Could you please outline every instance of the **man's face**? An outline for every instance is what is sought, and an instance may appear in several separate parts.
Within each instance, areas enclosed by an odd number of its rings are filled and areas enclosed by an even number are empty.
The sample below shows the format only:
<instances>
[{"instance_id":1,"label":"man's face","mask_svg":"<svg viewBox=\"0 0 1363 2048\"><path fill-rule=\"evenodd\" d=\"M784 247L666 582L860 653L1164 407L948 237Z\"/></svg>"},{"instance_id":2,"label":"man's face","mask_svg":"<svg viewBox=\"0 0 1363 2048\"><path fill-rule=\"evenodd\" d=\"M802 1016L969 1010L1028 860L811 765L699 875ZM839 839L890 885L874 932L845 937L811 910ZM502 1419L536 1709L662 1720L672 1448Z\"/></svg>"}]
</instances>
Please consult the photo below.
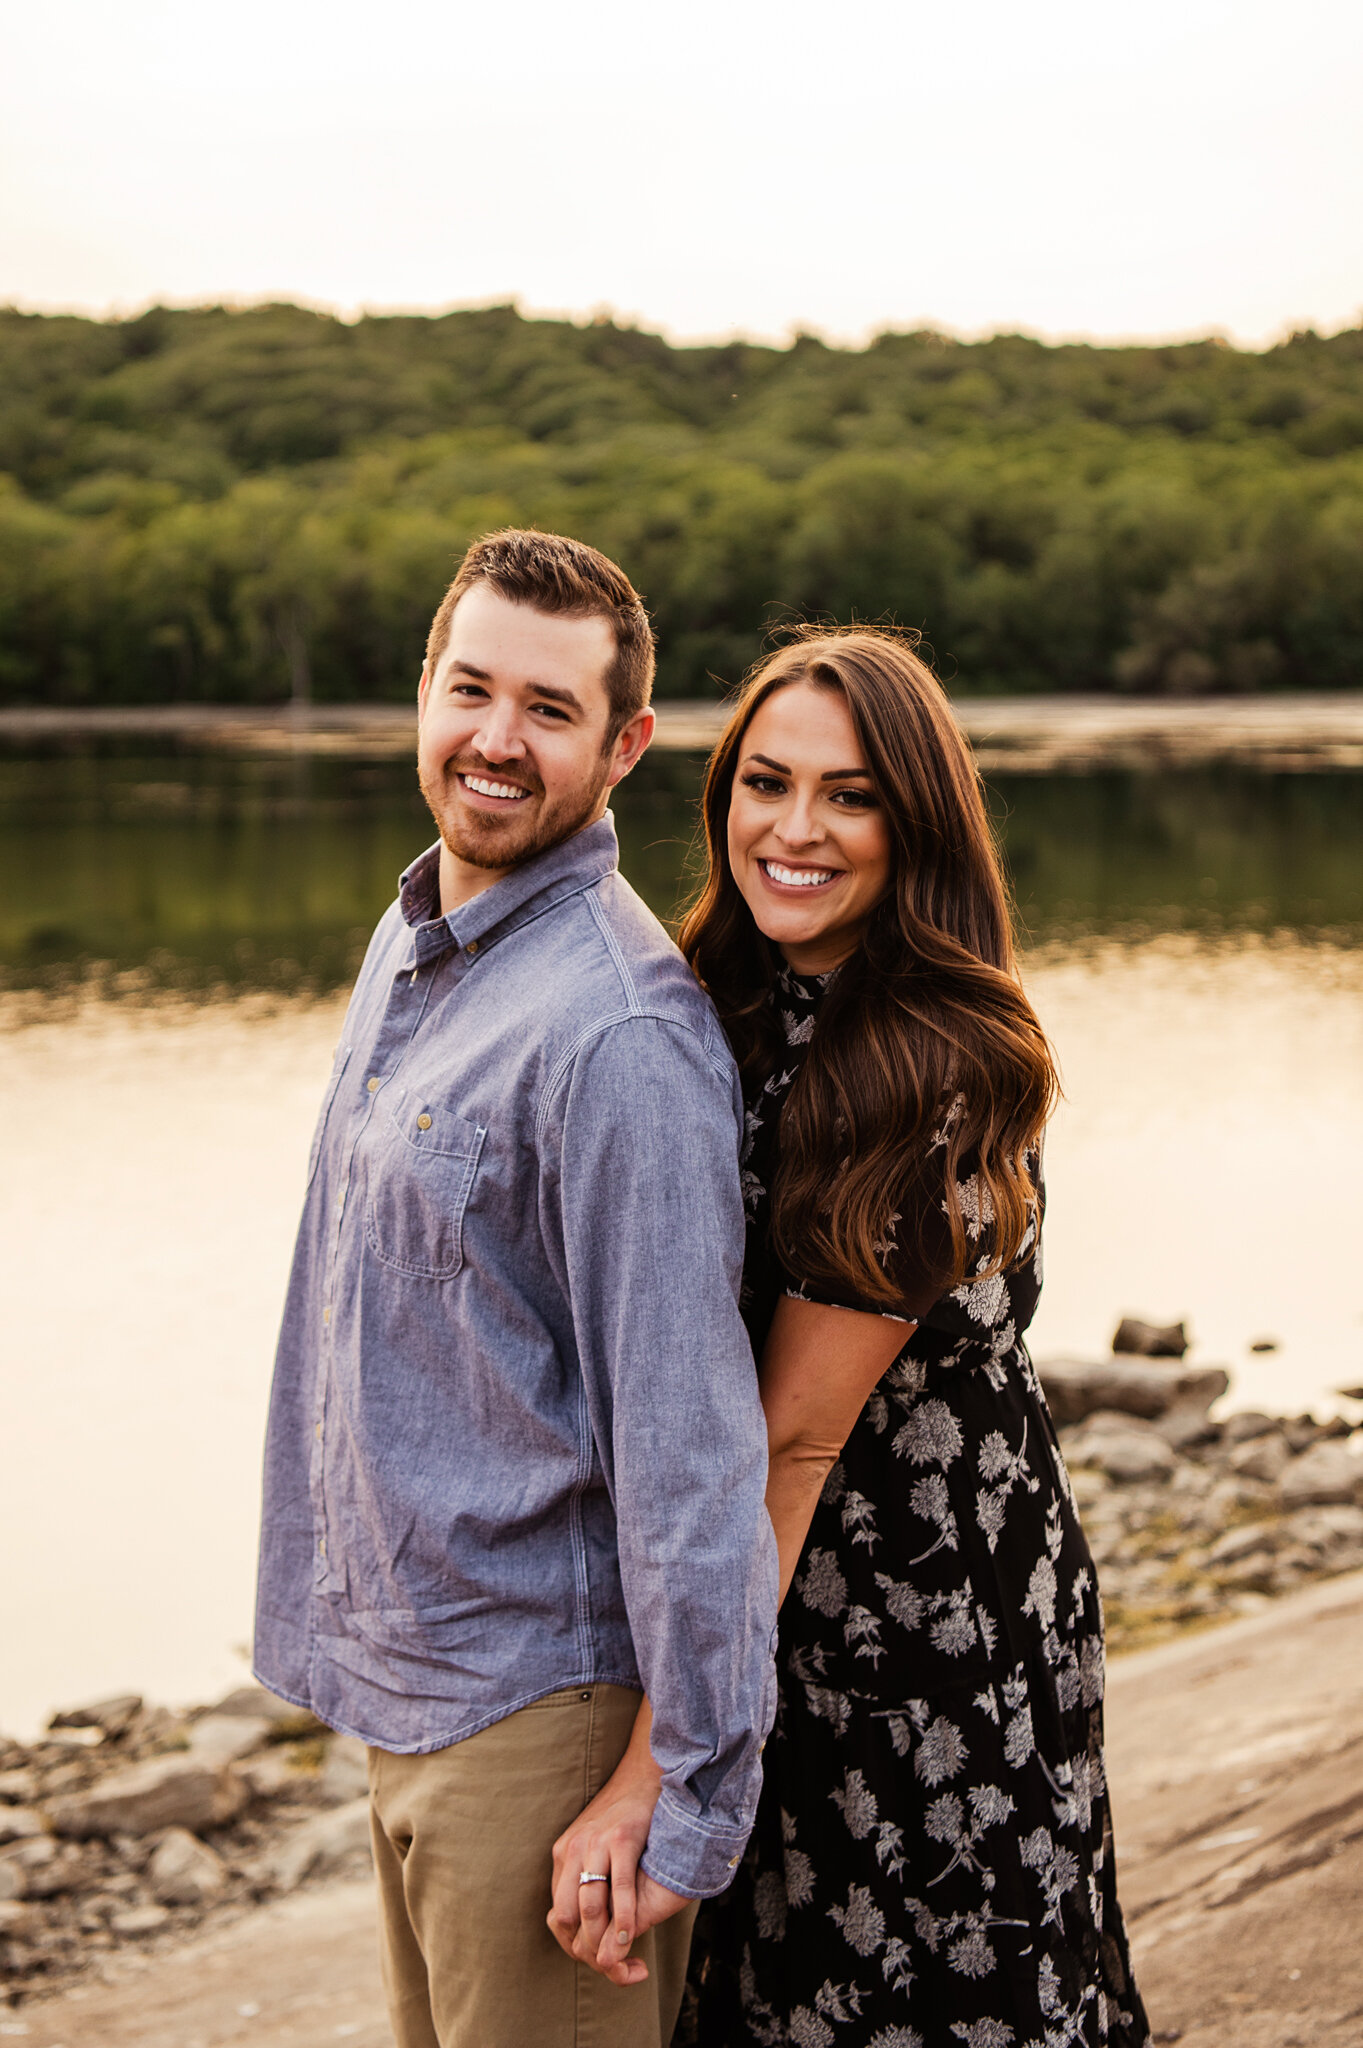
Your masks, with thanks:
<instances>
[{"instance_id":1,"label":"man's face","mask_svg":"<svg viewBox=\"0 0 1363 2048\"><path fill-rule=\"evenodd\" d=\"M604 679L615 652L614 630L608 618L555 616L507 600L484 583L466 591L453 612L449 640L433 674L423 674L419 697L419 782L442 836L441 897L445 910L473 895L504 873L571 835L604 813L607 793L637 761L653 732L653 713L639 713L607 748L609 705Z\"/></svg>"}]
</instances>

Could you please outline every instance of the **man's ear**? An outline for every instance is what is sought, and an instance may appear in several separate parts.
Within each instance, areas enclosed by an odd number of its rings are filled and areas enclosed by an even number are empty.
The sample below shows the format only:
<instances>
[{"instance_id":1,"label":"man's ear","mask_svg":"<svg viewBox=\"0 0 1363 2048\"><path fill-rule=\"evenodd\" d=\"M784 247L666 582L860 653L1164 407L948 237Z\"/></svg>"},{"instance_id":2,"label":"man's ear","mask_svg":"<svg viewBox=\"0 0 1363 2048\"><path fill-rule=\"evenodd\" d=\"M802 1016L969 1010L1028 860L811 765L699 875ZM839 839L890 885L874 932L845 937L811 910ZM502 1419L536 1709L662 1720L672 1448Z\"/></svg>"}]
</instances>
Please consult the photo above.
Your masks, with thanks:
<instances>
[{"instance_id":1,"label":"man's ear","mask_svg":"<svg viewBox=\"0 0 1363 2048\"><path fill-rule=\"evenodd\" d=\"M653 739L656 728L656 716L652 708L646 708L633 716L622 729L614 743L611 766L606 785L612 789L632 770Z\"/></svg>"},{"instance_id":2,"label":"man's ear","mask_svg":"<svg viewBox=\"0 0 1363 2048\"><path fill-rule=\"evenodd\" d=\"M424 716L430 685L430 673L428 665L423 665L418 684L417 701L418 724Z\"/></svg>"}]
</instances>

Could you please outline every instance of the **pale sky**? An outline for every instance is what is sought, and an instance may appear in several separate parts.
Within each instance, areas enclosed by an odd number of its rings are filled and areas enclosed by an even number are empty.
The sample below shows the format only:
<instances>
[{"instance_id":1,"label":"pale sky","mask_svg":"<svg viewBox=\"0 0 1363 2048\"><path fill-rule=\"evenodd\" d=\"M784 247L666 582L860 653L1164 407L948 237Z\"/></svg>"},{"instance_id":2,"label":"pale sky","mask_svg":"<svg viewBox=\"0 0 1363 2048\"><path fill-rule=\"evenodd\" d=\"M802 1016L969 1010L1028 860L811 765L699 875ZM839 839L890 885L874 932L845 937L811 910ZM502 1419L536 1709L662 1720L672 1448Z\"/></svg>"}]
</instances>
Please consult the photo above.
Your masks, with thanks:
<instances>
[{"instance_id":1,"label":"pale sky","mask_svg":"<svg viewBox=\"0 0 1363 2048\"><path fill-rule=\"evenodd\" d=\"M797 325L849 340L889 325L1119 338L1220 332L1256 344L1308 323L1328 332L1363 318L1363 4L1354 0L867 0L676 0L484 1L232 0L10 0L0 39L0 302L42 309L135 310L149 303L294 297L348 311L518 300L526 310L584 313L603 306L676 336L786 336Z\"/></svg>"}]
</instances>

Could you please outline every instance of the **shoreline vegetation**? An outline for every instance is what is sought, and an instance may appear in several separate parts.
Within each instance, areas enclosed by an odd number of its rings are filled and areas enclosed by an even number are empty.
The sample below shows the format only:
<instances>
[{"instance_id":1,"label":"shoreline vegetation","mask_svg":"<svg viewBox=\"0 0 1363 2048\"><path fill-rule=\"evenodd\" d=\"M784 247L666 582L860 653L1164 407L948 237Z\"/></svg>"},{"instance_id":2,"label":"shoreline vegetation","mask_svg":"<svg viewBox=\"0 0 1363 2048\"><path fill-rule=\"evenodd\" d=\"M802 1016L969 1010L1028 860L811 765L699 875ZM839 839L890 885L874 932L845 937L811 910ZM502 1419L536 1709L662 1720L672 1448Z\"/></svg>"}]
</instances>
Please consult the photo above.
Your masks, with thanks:
<instances>
[{"instance_id":1,"label":"shoreline vegetation","mask_svg":"<svg viewBox=\"0 0 1363 2048\"><path fill-rule=\"evenodd\" d=\"M0 2010L21 2011L82 1979L106 1977L117 1952L140 1954L177 1946L205 1922L226 1923L306 1885L361 1875L369 1868L365 1746L252 1685L208 1706L175 1712L130 1695L56 1713L31 1744L0 1737ZM1102 1587L1112 1654L1268 1609L1274 1598L1363 1566L1363 1461L1349 1445L1363 1422L1240 1411L1214 1421L1209 1410L1229 1389L1225 1369L1188 1367L1183 1329L1127 1321L1118 1330L1112 1357L1099 1361L1052 1360L1037 1367L1060 1433ZM1363 1409L1363 1386L1342 1391Z\"/></svg>"},{"instance_id":2,"label":"shoreline vegetation","mask_svg":"<svg viewBox=\"0 0 1363 2048\"><path fill-rule=\"evenodd\" d=\"M692 698L716 679L733 684L781 617L891 618L922 631L943 676L971 691L1189 696L1357 687L1363 654L1363 327L1324 337L1308 331L1260 354L1212 340L1169 346L1050 345L1012 334L966 344L934 332L884 333L863 349L833 348L806 334L784 349L745 343L683 348L626 325L524 319L511 304L434 316L335 317L282 304L167 309L109 322L0 309L0 703L350 702L406 696L413 659L457 555L477 532L512 522L572 530L622 561L648 598L661 638L660 695Z\"/></svg>"},{"instance_id":3,"label":"shoreline vegetation","mask_svg":"<svg viewBox=\"0 0 1363 2048\"><path fill-rule=\"evenodd\" d=\"M1233 698L1176 699L1075 696L1041 693L1023 697L956 696L952 705L983 775L1081 773L1108 767L1148 770L1227 763L1289 773L1363 767L1363 689L1329 693L1256 693ZM359 701L351 704L253 705L177 703L158 705L0 706L0 747L142 738L247 754L293 754L366 759L408 758L416 742L414 705ZM656 751L703 752L715 745L727 714L723 700L659 698Z\"/></svg>"}]
</instances>

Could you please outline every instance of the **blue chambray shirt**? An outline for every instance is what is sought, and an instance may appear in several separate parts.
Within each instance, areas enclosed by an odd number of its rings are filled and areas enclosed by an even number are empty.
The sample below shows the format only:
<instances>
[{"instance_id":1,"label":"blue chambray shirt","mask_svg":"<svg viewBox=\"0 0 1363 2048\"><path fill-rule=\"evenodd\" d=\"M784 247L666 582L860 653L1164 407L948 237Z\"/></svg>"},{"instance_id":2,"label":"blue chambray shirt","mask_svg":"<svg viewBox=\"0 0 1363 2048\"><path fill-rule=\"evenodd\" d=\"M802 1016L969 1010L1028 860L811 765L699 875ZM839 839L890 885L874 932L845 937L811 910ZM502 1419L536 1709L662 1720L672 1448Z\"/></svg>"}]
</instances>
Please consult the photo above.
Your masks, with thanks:
<instances>
[{"instance_id":1,"label":"blue chambray shirt","mask_svg":"<svg viewBox=\"0 0 1363 2048\"><path fill-rule=\"evenodd\" d=\"M618 872L614 826L608 815L441 917L436 847L416 861L374 934L352 998L319 1121L279 1345L267 1437L254 1669L261 1682L341 1730L392 1752L432 1752L559 1688L603 1682L647 1687L663 1787L643 1862L656 1880L690 1897L722 1890L751 1828L760 1779L759 1748L774 1712L775 1546L763 1503L767 1448L752 1356L738 1307L743 1230L738 1161L742 1108L735 1067L711 1006L662 928Z\"/></svg>"}]
</instances>

